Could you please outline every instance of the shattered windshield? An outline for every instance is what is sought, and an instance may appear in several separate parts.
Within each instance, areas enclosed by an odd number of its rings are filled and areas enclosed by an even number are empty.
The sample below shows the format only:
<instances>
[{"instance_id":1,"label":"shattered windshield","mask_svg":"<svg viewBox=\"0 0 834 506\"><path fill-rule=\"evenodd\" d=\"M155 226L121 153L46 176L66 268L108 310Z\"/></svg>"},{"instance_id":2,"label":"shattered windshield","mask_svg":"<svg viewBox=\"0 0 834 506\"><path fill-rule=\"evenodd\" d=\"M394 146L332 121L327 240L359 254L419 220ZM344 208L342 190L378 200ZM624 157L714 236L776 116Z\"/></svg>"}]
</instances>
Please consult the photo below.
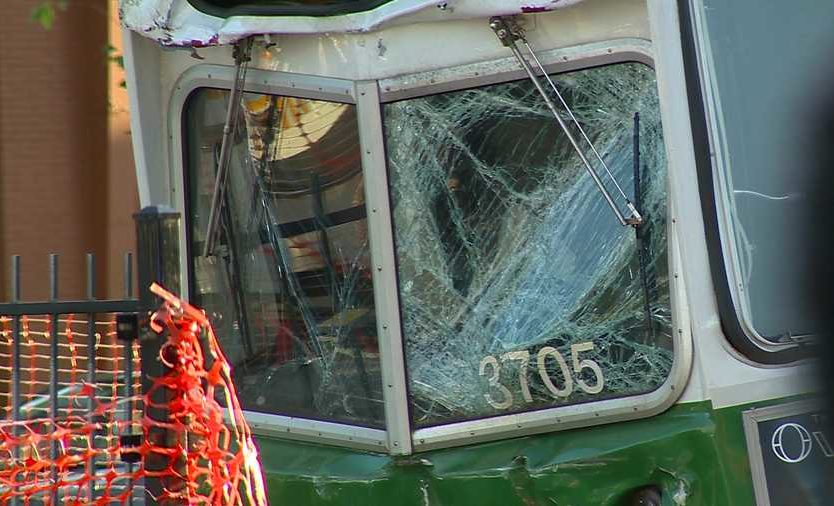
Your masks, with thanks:
<instances>
[{"instance_id":1,"label":"shattered windshield","mask_svg":"<svg viewBox=\"0 0 834 506\"><path fill-rule=\"evenodd\" d=\"M244 410L383 427L383 413L375 309L369 260L368 238L355 106L341 103L247 93L242 97L242 116L237 122L224 202L221 208L221 234L214 256L201 257L213 192L229 91L202 88L190 96L186 112L188 143L188 174L193 280L192 299L206 309L234 368L235 380Z\"/></svg>"},{"instance_id":2,"label":"shattered windshield","mask_svg":"<svg viewBox=\"0 0 834 506\"><path fill-rule=\"evenodd\" d=\"M532 83L525 80L406 100L383 106L412 422L417 427L644 393L657 389L668 376L673 362L666 240L666 171L654 70L639 63L624 63L553 76L557 86L618 180L638 183L639 195L633 195L634 184L625 185L647 221L637 230L619 225ZM634 156L635 114L640 114L640 164L635 169Z\"/></svg>"}]
</instances>

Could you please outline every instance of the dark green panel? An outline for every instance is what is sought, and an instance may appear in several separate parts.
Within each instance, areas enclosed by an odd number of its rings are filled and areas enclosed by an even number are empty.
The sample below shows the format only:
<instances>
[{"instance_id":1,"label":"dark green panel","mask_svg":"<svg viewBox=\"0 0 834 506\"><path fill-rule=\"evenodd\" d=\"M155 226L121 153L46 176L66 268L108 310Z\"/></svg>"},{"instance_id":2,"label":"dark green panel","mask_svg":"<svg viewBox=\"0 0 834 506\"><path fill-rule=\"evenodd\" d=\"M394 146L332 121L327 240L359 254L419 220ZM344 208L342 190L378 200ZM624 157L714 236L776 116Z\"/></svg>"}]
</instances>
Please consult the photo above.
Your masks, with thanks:
<instances>
[{"instance_id":1,"label":"dark green panel","mask_svg":"<svg viewBox=\"0 0 834 506\"><path fill-rule=\"evenodd\" d=\"M740 412L753 406L736 407L713 411L708 402L677 405L662 415L642 420L435 451L399 458L309 444L261 438L259 442L271 504L319 505L356 504L438 505L575 506L626 506L633 490L648 485L657 485L663 492L665 505L676 506L673 495L686 494L686 506L753 505L754 499Z\"/></svg>"},{"instance_id":2,"label":"dark green panel","mask_svg":"<svg viewBox=\"0 0 834 506\"><path fill-rule=\"evenodd\" d=\"M371 10L384 4L391 2L393 0L188 0L196 9L218 17L227 17L235 15L290 16L335 16Z\"/></svg>"}]
</instances>

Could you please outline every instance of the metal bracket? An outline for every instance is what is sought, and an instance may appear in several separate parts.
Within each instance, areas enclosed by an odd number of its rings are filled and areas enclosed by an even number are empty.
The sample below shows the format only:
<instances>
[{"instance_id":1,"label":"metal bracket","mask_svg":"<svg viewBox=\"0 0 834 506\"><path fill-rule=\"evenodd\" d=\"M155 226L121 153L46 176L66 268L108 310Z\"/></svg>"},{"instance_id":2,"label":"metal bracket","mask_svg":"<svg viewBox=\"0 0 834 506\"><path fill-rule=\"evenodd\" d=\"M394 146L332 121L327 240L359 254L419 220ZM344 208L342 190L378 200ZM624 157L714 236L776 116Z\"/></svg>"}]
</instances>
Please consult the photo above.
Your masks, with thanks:
<instances>
[{"instance_id":1,"label":"metal bracket","mask_svg":"<svg viewBox=\"0 0 834 506\"><path fill-rule=\"evenodd\" d=\"M251 59L251 52L254 38L250 37L245 40L235 44L233 50L233 56L235 63L235 80L230 95L230 99L224 124L222 137L220 157L218 165L212 201L205 238L203 256L207 257L213 254L220 221L220 208L223 204L226 185L226 179L231 152L232 135L236 127L248 63Z\"/></svg>"},{"instance_id":2,"label":"metal bracket","mask_svg":"<svg viewBox=\"0 0 834 506\"><path fill-rule=\"evenodd\" d=\"M510 49L535 86L602 194L616 216L619 223L624 226L629 225L636 227L643 223L643 218L617 182L606 163L588 136L552 80L535 54L525 37L524 30L512 18L494 17L490 19L490 26L502 44ZM545 88L537 74L541 75L545 80L585 142L595 157L602 166L623 199L629 215L625 216L616 203L597 172L583 151L569 126L562 117L550 95ZM524 45L533 64L523 55L519 47L519 41Z\"/></svg>"}]
</instances>

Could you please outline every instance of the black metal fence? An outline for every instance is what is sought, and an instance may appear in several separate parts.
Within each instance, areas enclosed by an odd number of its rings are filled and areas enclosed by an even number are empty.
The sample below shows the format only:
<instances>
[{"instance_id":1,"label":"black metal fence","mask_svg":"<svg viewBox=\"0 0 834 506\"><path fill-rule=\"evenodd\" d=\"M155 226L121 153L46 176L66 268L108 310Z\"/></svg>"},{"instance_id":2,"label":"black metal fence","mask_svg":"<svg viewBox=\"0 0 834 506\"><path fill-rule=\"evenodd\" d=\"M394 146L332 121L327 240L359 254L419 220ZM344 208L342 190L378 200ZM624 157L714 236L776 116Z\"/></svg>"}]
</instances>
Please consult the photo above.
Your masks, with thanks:
<instances>
[{"instance_id":1,"label":"black metal fence","mask_svg":"<svg viewBox=\"0 0 834 506\"><path fill-rule=\"evenodd\" d=\"M89 253L86 258L86 297L79 300L59 300L59 255L51 254L48 261L50 295L47 301L23 302L20 256L11 258L11 299L0 304L0 398L6 402L0 403L0 501L4 504L56 504L66 499L75 504L104 502L129 503L136 501L154 504L162 489L175 490L177 483L144 476L146 471L160 470L169 463L146 455L141 473L134 473L141 454L137 450L143 436L158 446L176 445L164 431L143 433L142 417L165 419L165 410L143 405L142 391L147 391L150 379L167 373L157 359L162 339L148 328L148 317L160 302L147 288L155 281L178 293L181 287L179 244L180 214L168 208L149 207L136 214L138 295L133 288L133 254L124 255L122 299L100 299L96 293L96 257ZM162 398L149 400L162 406L168 400Z\"/></svg>"},{"instance_id":2,"label":"black metal fence","mask_svg":"<svg viewBox=\"0 0 834 506\"><path fill-rule=\"evenodd\" d=\"M80 300L59 300L59 255L51 254L48 260L50 297L47 301L22 302L21 258L15 255L11 260L11 301L0 304L0 334L4 338L0 350L0 367L6 374L0 376L0 390L6 399L4 416L17 443L6 448L7 466L33 459L47 460L41 451L47 451L52 470L51 488L34 496L39 501L57 504L58 497L84 495L94 500L101 490L114 487L100 471L123 467L126 479L115 487L130 490L134 488L131 477L134 463L121 461L118 454L112 455L107 452L108 447L119 448L112 440L132 431L140 419L141 407L137 401L139 378L137 342L119 342L116 336L116 313L136 313L138 301L133 292L133 255L129 253L124 256L124 294L122 299L99 299L96 294L96 257L89 253L86 258L86 297ZM58 457L85 455L85 469L77 471L78 477L93 477L88 480L78 479L75 486L58 487ZM67 437L65 441L44 437L46 447L38 443L39 432L55 431L81 425L85 422L96 430L85 437ZM24 503L33 479L25 473L20 473L8 487L21 489L9 502Z\"/></svg>"}]
</instances>

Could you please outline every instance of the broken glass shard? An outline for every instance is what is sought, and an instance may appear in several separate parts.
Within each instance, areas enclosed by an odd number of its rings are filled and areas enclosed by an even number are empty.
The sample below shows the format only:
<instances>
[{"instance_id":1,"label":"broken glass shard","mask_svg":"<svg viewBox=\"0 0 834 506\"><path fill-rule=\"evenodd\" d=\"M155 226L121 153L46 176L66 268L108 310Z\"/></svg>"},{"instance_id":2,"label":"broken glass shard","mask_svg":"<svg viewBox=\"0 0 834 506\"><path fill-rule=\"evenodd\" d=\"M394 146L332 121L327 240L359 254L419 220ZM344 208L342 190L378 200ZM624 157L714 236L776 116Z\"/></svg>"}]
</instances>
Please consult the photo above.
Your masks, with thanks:
<instances>
[{"instance_id":1,"label":"broken glass shard","mask_svg":"<svg viewBox=\"0 0 834 506\"><path fill-rule=\"evenodd\" d=\"M665 160L654 71L641 63L623 63L553 76L565 99L619 181L633 181L632 145L634 113L642 118L641 212L646 218L639 247L633 228L624 228L611 218L609 208L531 82L524 80L411 99L384 105L384 119L412 420L417 427L645 393L658 388L668 376L673 360L666 248L666 187ZM641 277L640 254L648 265Z\"/></svg>"}]
</instances>

